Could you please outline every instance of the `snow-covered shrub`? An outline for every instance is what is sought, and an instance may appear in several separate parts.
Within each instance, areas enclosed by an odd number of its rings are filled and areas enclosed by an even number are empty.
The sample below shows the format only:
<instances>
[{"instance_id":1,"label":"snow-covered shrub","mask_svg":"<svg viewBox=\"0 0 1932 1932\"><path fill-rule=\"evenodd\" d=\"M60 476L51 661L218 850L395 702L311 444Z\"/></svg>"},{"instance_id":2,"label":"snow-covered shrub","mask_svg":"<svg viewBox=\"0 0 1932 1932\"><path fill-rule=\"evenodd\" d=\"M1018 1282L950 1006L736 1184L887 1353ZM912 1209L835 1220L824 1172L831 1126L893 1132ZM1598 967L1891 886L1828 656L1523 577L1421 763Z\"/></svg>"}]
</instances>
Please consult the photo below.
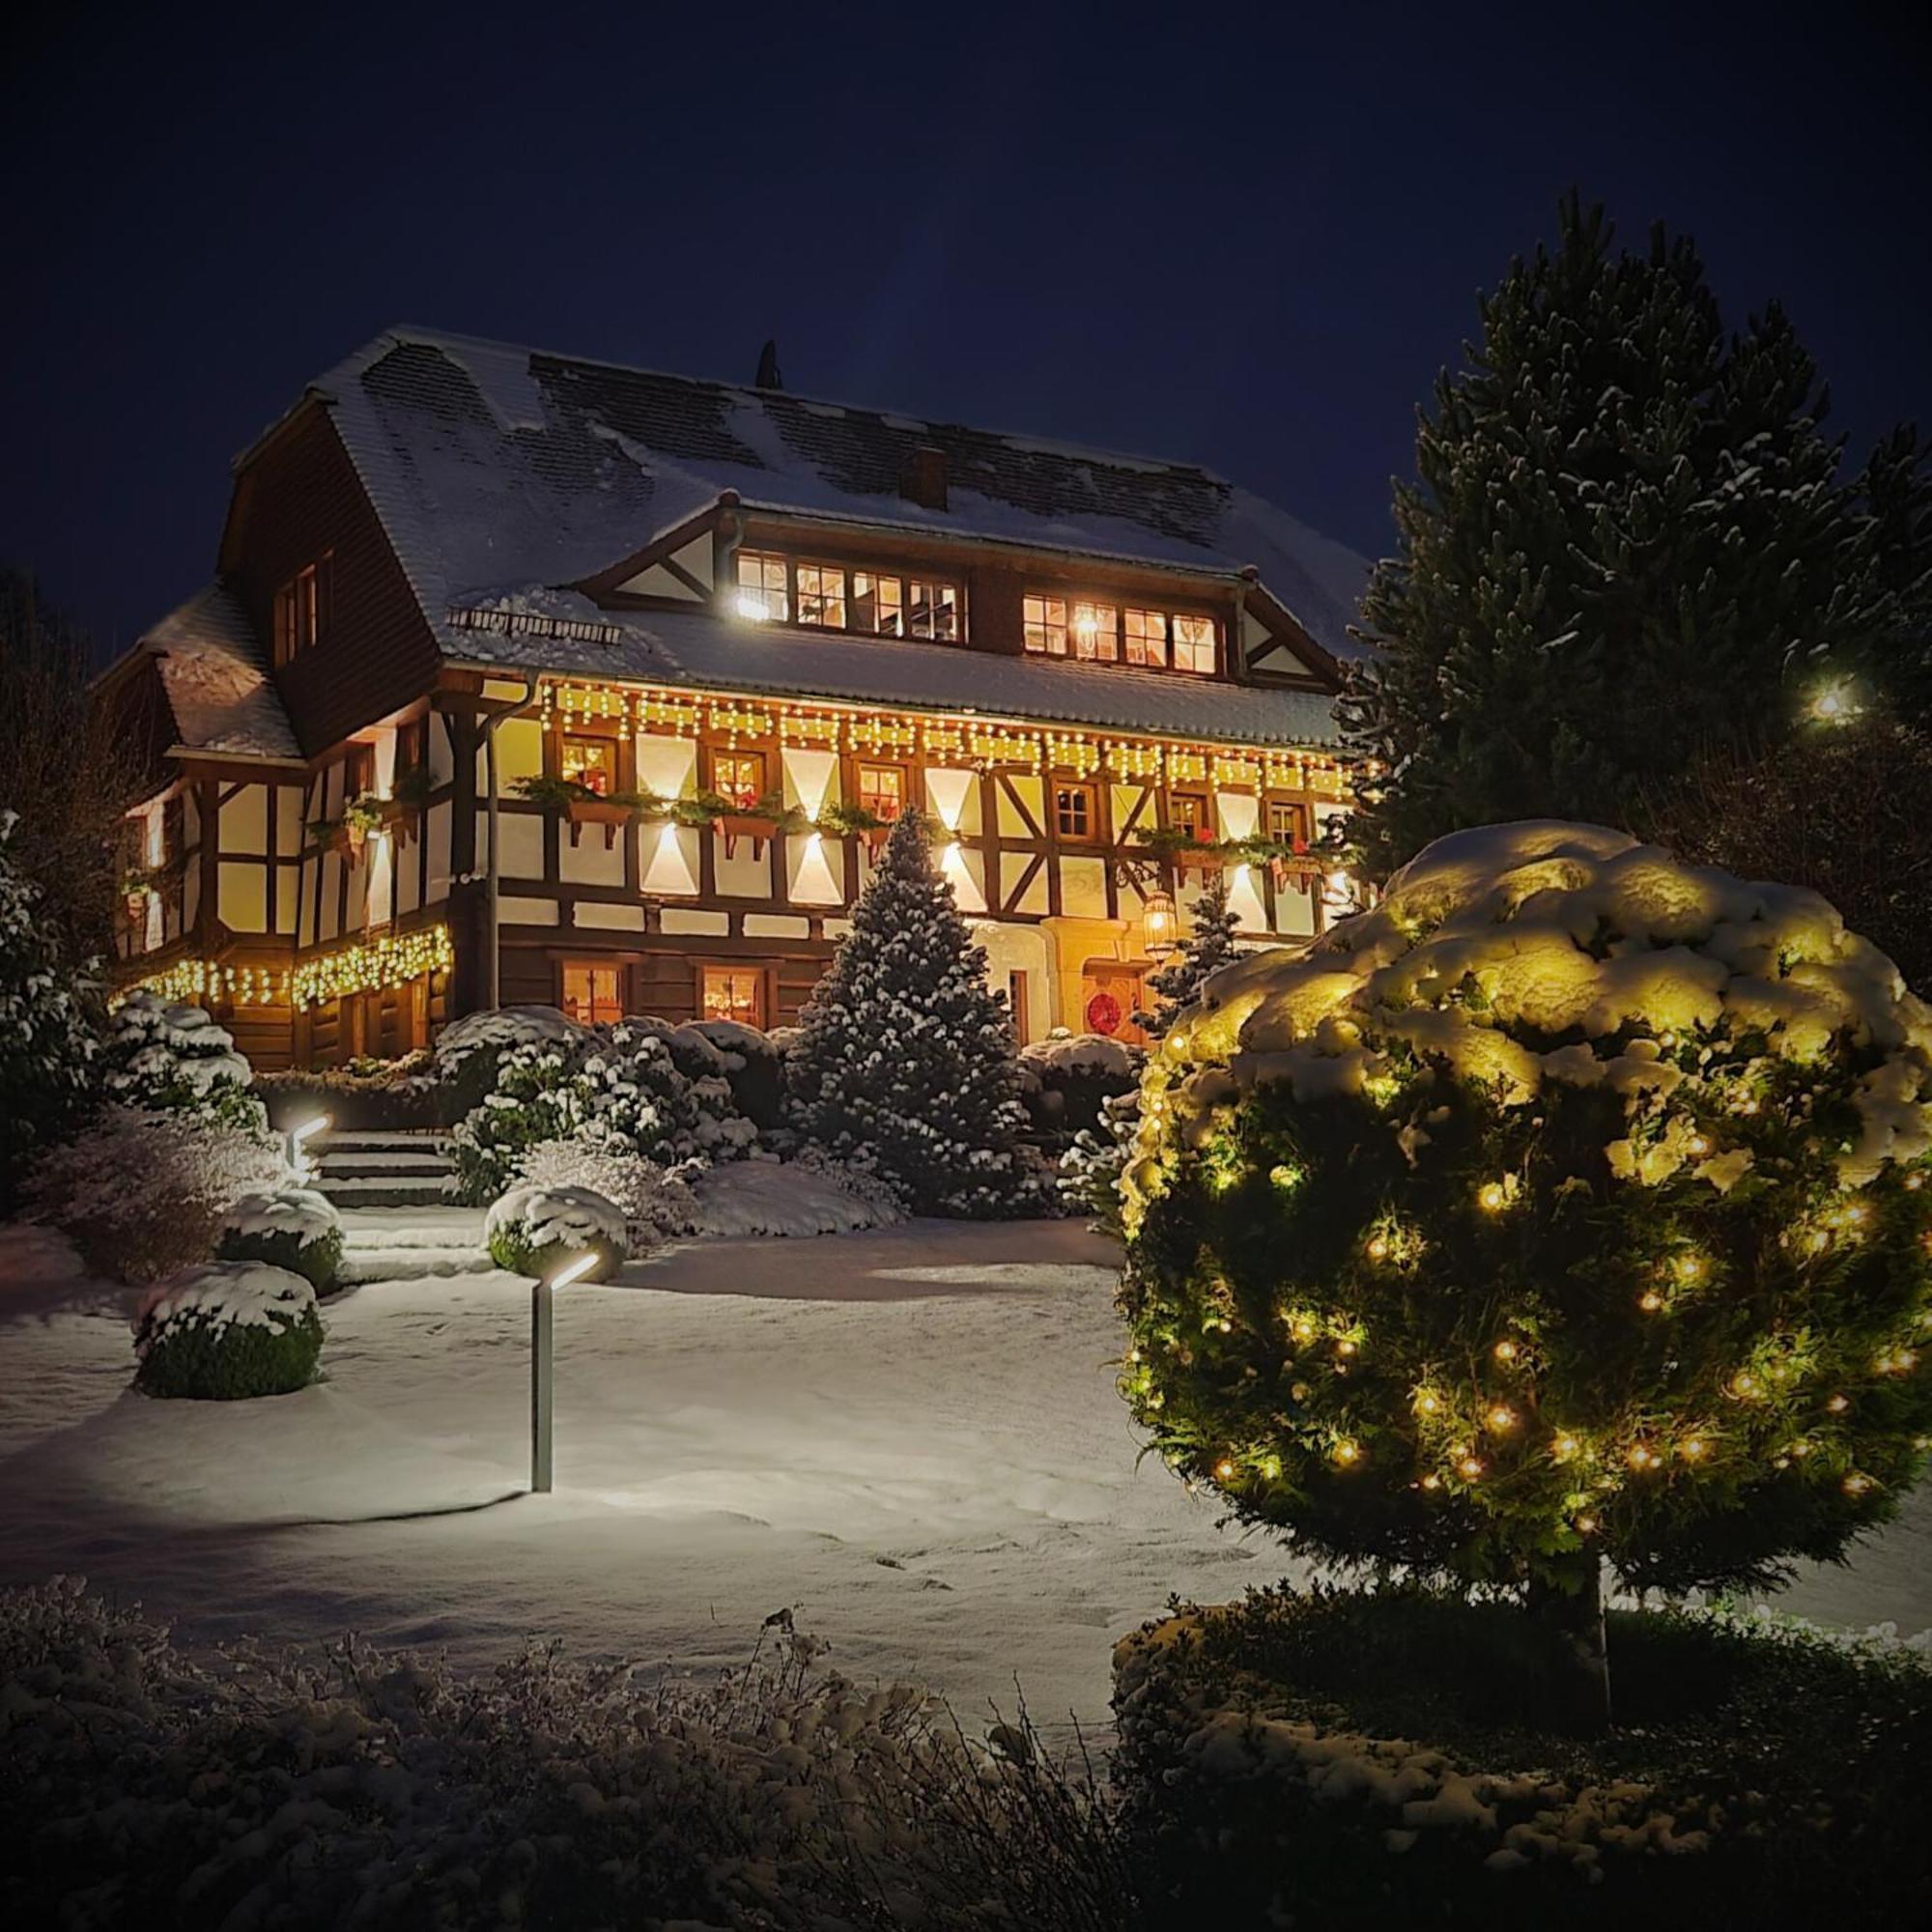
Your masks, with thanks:
<instances>
[{"instance_id":1,"label":"snow-covered shrub","mask_svg":"<svg viewBox=\"0 0 1932 1932\"><path fill-rule=\"evenodd\" d=\"M1116 1776L1150 1924L1563 1926L1905 1924L1922 1917L1928 1876L1918 1795L1932 1773L1932 1672L1923 1647L1812 1629L1769 1615L1684 1609L1610 1612L1625 1731L1589 1745L1542 1731L1517 1616L1507 1607L1416 1590L1297 1593L1285 1587L1251 1592L1240 1605L1182 1611L1123 1639L1115 1651Z\"/></svg>"},{"instance_id":2,"label":"snow-covered shrub","mask_svg":"<svg viewBox=\"0 0 1932 1932\"><path fill-rule=\"evenodd\" d=\"M486 1246L499 1266L518 1274L541 1277L577 1254L588 1251L597 1255L597 1264L584 1279L607 1280L626 1260L626 1217L614 1203L583 1186L512 1186L491 1207L485 1221Z\"/></svg>"},{"instance_id":3,"label":"snow-covered shrub","mask_svg":"<svg viewBox=\"0 0 1932 1932\"><path fill-rule=\"evenodd\" d=\"M328 1199L317 1191L288 1185L272 1192L251 1192L236 1200L223 1214L215 1255L223 1262L263 1262L303 1275L320 1293L331 1286L339 1268L344 1246L340 1216Z\"/></svg>"},{"instance_id":4,"label":"snow-covered shrub","mask_svg":"<svg viewBox=\"0 0 1932 1932\"><path fill-rule=\"evenodd\" d=\"M112 1104L101 1109L71 1143L49 1153L38 1166L29 1190L33 1212L67 1232L94 1270L129 1282L149 1282L211 1256L229 1204L249 1192L272 1192L293 1180L279 1144L270 1136L195 1114L151 1112Z\"/></svg>"},{"instance_id":5,"label":"snow-covered shrub","mask_svg":"<svg viewBox=\"0 0 1932 1932\"><path fill-rule=\"evenodd\" d=\"M700 1170L690 1176L684 1188L690 1204L690 1225L679 1232L724 1237L800 1236L848 1233L895 1224L905 1218L893 1188L876 1177L838 1164L811 1149L798 1160L754 1159Z\"/></svg>"},{"instance_id":6,"label":"snow-covered shrub","mask_svg":"<svg viewBox=\"0 0 1932 1932\"><path fill-rule=\"evenodd\" d=\"M1097 1124L1080 1132L1059 1161L1057 1183L1060 1197L1066 1213L1092 1215L1095 1229L1116 1238L1122 1238L1121 1182L1125 1163L1139 1131L1139 1098L1137 1090L1103 1100Z\"/></svg>"},{"instance_id":7,"label":"snow-covered shrub","mask_svg":"<svg viewBox=\"0 0 1932 1932\"><path fill-rule=\"evenodd\" d=\"M591 1031L554 1007L525 1006L474 1012L457 1020L444 1029L435 1042L433 1076L444 1098L444 1118L456 1122L473 1110L496 1085L498 1061L514 1047L546 1046L557 1049L572 1062L586 1048Z\"/></svg>"},{"instance_id":8,"label":"snow-covered shrub","mask_svg":"<svg viewBox=\"0 0 1932 1932\"><path fill-rule=\"evenodd\" d=\"M1099 1123L1107 1100L1136 1091L1144 1056L1135 1048L1114 1038L1094 1034L1074 1035L1063 1029L1020 1049L1021 1096L1028 1112L1032 1137L1039 1144L1061 1151Z\"/></svg>"},{"instance_id":9,"label":"snow-covered shrub","mask_svg":"<svg viewBox=\"0 0 1932 1932\"><path fill-rule=\"evenodd\" d=\"M1122 1196L1129 1255L1121 1302L1131 1331L1122 1388L1176 1472L1219 1490L1241 1519L1281 1528L1300 1553L1520 1589L1596 1666L1576 1693L1603 1710L1601 1572L1605 1558L1634 1587L1735 1587L1776 1578L1794 1555L1829 1560L1891 1515L1923 1467L1932 1416L1932 1277L1924 1264L1932 1213L1932 1015L1816 895L1691 867L1602 827L1527 823L1449 836L1395 875L1383 903L1297 951L1263 952L1213 977L1151 1059Z\"/></svg>"},{"instance_id":10,"label":"snow-covered shrub","mask_svg":"<svg viewBox=\"0 0 1932 1932\"><path fill-rule=\"evenodd\" d=\"M316 1378L324 1333L311 1282L289 1269L250 1260L191 1266L154 1286L142 1299L135 1324L136 1386L154 1397L232 1400L289 1393L306 1386Z\"/></svg>"},{"instance_id":11,"label":"snow-covered shrub","mask_svg":"<svg viewBox=\"0 0 1932 1932\"><path fill-rule=\"evenodd\" d=\"M949 885L933 866L918 813L900 816L833 960L804 1010L800 1037L786 1063L798 1132L838 1158L870 1166L891 1182L910 1211L988 1219L1039 1210L1040 1199L1019 1147L1025 1121L1009 1009L988 983L985 950L974 943Z\"/></svg>"},{"instance_id":12,"label":"snow-covered shrub","mask_svg":"<svg viewBox=\"0 0 1932 1932\"><path fill-rule=\"evenodd\" d=\"M694 1206L689 1185L690 1164L666 1169L638 1155L576 1139L544 1141L519 1154L516 1166L517 1182L543 1190L586 1189L610 1202L623 1217L627 1254L638 1257L666 1236L694 1232Z\"/></svg>"},{"instance_id":13,"label":"snow-covered shrub","mask_svg":"<svg viewBox=\"0 0 1932 1932\"><path fill-rule=\"evenodd\" d=\"M271 1127L284 1132L320 1114L327 1114L335 1129L356 1131L401 1131L435 1128L461 1117L448 1112L434 1055L428 1049L420 1049L391 1061L360 1060L340 1067L281 1069L256 1073L254 1087L267 1108Z\"/></svg>"},{"instance_id":14,"label":"snow-covered shrub","mask_svg":"<svg viewBox=\"0 0 1932 1932\"><path fill-rule=\"evenodd\" d=\"M121 1105L155 1111L177 1111L208 1117L225 1124L246 1129L266 1127L266 1112L252 1090L252 1068L236 1047L232 1036L198 1006L166 1002L152 992L133 991L112 1011L102 1056L102 1090Z\"/></svg>"},{"instance_id":15,"label":"snow-covered shrub","mask_svg":"<svg viewBox=\"0 0 1932 1932\"><path fill-rule=\"evenodd\" d=\"M757 1129L735 1110L727 1083L718 1070L689 1077L676 1064L662 1022L625 1020L572 1041L527 1040L505 1048L496 1060L495 1085L451 1133L451 1146L460 1198L475 1206L487 1202L508 1184L523 1154L542 1142L571 1138L612 1154L635 1154L666 1167L693 1158L729 1159L750 1151ZM701 1039L693 1039L700 1054L715 1059L717 1050Z\"/></svg>"},{"instance_id":16,"label":"snow-covered shrub","mask_svg":"<svg viewBox=\"0 0 1932 1932\"><path fill-rule=\"evenodd\" d=\"M765 1032L740 1022L725 1020L702 1020L689 1023L677 1031L701 1037L717 1049L737 1110L766 1135L786 1126L785 1060L789 1042L796 1037L796 1028Z\"/></svg>"},{"instance_id":17,"label":"snow-covered shrub","mask_svg":"<svg viewBox=\"0 0 1932 1932\"><path fill-rule=\"evenodd\" d=\"M55 932L41 913L42 894L8 856L18 814L0 810L0 1214L12 1211L34 1159L72 1132L90 1106L98 1044L89 1009L94 990L87 975L64 958Z\"/></svg>"},{"instance_id":18,"label":"snow-covered shrub","mask_svg":"<svg viewBox=\"0 0 1932 1932\"><path fill-rule=\"evenodd\" d=\"M1121 1849L1089 1772L1064 1775L1023 1719L982 1746L919 1690L857 1686L822 1668L818 1647L777 1613L770 1640L746 1667L708 1681L619 1663L581 1664L535 1646L489 1670L457 1671L438 1657L379 1652L353 1636L312 1657L249 1644L207 1658L175 1648L167 1632L65 1579L0 1595L0 1682L7 1686L0 1828L9 1850L8 1907L19 1925L107 1932L108 1927L257 1923L287 1932L406 1926L755 1926L782 1932L915 1925L931 1932L1114 1932L1135 1923Z\"/></svg>"}]
</instances>

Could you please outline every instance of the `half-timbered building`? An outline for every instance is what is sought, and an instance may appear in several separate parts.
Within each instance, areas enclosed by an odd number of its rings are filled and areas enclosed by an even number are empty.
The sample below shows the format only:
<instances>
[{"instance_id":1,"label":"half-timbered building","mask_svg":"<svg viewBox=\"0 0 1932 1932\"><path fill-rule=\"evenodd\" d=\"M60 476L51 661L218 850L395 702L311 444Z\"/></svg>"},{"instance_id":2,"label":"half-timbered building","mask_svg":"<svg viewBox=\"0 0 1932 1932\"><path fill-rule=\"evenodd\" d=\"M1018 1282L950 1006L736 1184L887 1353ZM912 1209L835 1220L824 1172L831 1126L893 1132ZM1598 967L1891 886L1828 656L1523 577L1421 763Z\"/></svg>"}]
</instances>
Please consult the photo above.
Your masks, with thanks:
<instances>
[{"instance_id":1,"label":"half-timbered building","mask_svg":"<svg viewBox=\"0 0 1932 1932\"><path fill-rule=\"evenodd\" d=\"M155 626L102 679L104 700L160 720L151 793L130 816L121 976L210 1003L259 1065L328 1064L425 1045L447 1018L488 1004L555 1003L591 1021L634 1011L789 1023L828 961L891 818L917 806L1026 1038L1057 1026L1130 1032L1141 975L1172 941L1209 868L1225 867L1244 931L1260 941L1317 931L1337 904L1315 846L1347 789L1331 713L1361 561L1250 494L1196 469L402 327L327 372L239 460L213 582Z\"/></svg>"}]
</instances>

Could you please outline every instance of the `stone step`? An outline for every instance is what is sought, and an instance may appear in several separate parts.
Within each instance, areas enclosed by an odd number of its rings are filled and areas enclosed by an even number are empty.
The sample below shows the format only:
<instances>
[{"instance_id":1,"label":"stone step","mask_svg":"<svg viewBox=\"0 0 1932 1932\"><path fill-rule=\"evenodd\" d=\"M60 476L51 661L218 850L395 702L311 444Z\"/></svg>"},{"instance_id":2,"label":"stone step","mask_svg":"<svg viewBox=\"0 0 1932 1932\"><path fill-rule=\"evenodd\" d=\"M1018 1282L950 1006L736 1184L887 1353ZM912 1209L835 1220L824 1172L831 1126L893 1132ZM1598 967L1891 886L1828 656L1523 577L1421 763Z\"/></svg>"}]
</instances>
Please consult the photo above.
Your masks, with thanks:
<instances>
[{"instance_id":1,"label":"stone step","mask_svg":"<svg viewBox=\"0 0 1932 1932\"><path fill-rule=\"evenodd\" d=\"M306 1151L316 1153L338 1151L373 1152L389 1151L400 1153L441 1151L447 1144L447 1136L436 1130L385 1131L345 1131L329 1130L313 1135L306 1145Z\"/></svg>"},{"instance_id":2,"label":"stone step","mask_svg":"<svg viewBox=\"0 0 1932 1932\"><path fill-rule=\"evenodd\" d=\"M324 1175L318 1178L316 1187L339 1208L384 1208L415 1206L434 1207L447 1205L447 1176L440 1173L417 1174L382 1174L349 1177Z\"/></svg>"},{"instance_id":3,"label":"stone step","mask_svg":"<svg viewBox=\"0 0 1932 1932\"><path fill-rule=\"evenodd\" d=\"M379 1281L444 1278L491 1272L497 1265L482 1248L412 1246L386 1248L370 1246L346 1251L336 1278L344 1284L356 1285Z\"/></svg>"},{"instance_id":4,"label":"stone step","mask_svg":"<svg viewBox=\"0 0 1932 1932\"><path fill-rule=\"evenodd\" d=\"M446 1175L452 1171L450 1159L440 1152L424 1151L341 1151L329 1150L323 1152L315 1166L325 1179L365 1177L382 1175L412 1176L418 1174Z\"/></svg>"}]
</instances>

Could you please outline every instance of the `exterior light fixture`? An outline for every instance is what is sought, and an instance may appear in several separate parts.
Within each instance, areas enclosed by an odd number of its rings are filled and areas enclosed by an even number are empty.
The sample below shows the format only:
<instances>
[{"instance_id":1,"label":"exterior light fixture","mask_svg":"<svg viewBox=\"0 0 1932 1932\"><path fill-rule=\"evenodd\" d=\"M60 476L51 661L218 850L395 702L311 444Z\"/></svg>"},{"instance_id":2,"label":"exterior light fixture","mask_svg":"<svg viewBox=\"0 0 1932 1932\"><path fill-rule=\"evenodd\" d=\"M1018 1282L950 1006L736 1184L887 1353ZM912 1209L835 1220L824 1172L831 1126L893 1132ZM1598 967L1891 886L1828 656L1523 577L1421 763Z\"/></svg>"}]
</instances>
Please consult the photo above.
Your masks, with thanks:
<instances>
[{"instance_id":1,"label":"exterior light fixture","mask_svg":"<svg viewBox=\"0 0 1932 1932\"><path fill-rule=\"evenodd\" d=\"M1154 890L1145 900L1143 912L1145 934L1144 950L1149 959L1158 962L1172 955L1176 950L1177 911L1173 897L1163 890Z\"/></svg>"},{"instance_id":2,"label":"exterior light fixture","mask_svg":"<svg viewBox=\"0 0 1932 1932\"><path fill-rule=\"evenodd\" d=\"M549 1493L553 1488L554 1349L553 1292L583 1278L598 1263L596 1250L580 1251L549 1275L534 1282L532 1291L531 1406L531 1466L530 1489L533 1493Z\"/></svg>"},{"instance_id":3,"label":"exterior light fixture","mask_svg":"<svg viewBox=\"0 0 1932 1932\"><path fill-rule=\"evenodd\" d=\"M1814 721L1830 724L1842 724L1852 722L1861 714L1861 707L1852 687L1842 680L1820 688L1811 700L1810 711Z\"/></svg>"},{"instance_id":4,"label":"exterior light fixture","mask_svg":"<svg viewBox=\"0 0 1932 1932\"><path fill-rule=\"evenodd\" d=\"M304 1143L317 1133L327 1130L330 1124L330 1117L325 1114L316 1116L289 1131L287 1138L288 1162L298 1179L305 1180L314 1173L313 1164L302 1151Z\"/></svg>"},{"instance_id":5,"label":"exterior light fixture","mask_svg":"<svg viewBox=\"0 0 1932 1932\"><path fill-rule=\"evenodd\" d=\"M753 592L740 592L737 598L736 607L738 614L746 618L758 621L764 620L768 614L763 599Z\"/></svg>"}]
</instances>

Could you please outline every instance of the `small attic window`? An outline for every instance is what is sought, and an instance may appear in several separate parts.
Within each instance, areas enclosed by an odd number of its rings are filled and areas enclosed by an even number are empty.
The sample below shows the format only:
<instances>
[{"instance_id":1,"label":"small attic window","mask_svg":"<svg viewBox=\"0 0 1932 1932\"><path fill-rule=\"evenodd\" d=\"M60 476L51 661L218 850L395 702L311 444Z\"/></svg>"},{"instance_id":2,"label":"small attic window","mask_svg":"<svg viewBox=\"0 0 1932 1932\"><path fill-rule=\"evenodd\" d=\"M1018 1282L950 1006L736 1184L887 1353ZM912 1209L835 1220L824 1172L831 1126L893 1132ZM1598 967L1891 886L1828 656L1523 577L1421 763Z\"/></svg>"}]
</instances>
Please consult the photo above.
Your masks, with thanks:
<instances>
[{"instance_id":1,"label":"small attic window","mask_svg":"<svg viewBox=\"0 0 1932 1932\"><path fill-rule=\"evenodd\" d=\"M761 621L785 621L789 615L788 568L784 556L767 553L740 552L737 558L737 609L740 615Z\"/></svg>"},{"instance_id":2,"label":"small attic window","mask_svg":"<svg viewBox=\"0 0 1932 1932\"><path fill-rule=\"evenodd\" d=\"M957 641L963 637L961 586L955 582L805 559L777 553L742 551L737 557L736 607L739 615L757 621L795 622L801 627L901 639Z\"/></svg>"},{"instance_id":3,"label":"small attic window","mask_svg":"<svg viewBox=\"0 0 1932 1932\"><path fill-rule=\"evenodd\" d=\"M279 667L323 640L328 627L331 600L332 554L327 554L305 566L274 592L272 627L274 664Z\"/></svg>"}]
</instances>

